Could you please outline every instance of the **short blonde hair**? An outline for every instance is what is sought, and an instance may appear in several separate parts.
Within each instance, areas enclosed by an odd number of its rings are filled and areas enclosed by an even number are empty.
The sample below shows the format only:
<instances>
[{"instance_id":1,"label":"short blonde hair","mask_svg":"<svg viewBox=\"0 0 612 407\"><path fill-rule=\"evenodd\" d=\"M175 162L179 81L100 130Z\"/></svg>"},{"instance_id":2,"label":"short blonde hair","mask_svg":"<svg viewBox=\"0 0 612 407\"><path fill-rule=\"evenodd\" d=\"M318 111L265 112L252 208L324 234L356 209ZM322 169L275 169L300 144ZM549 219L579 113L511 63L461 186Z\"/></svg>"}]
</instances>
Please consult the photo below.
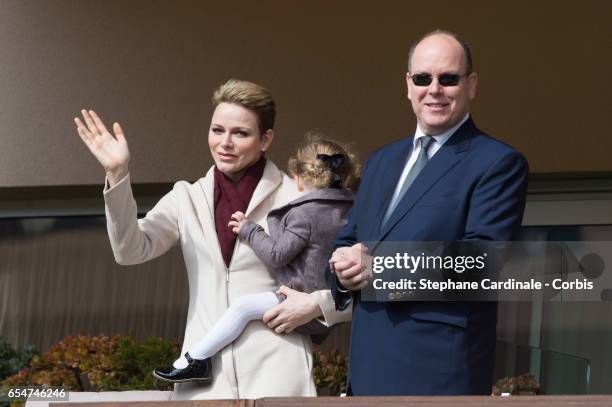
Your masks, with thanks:
<instances>
[{"instance_id":1,"label":"short blonde hair","mask_svg":"<svg viewBox=\"0 0 612 407\"><path fill-rule=\"evenodd\" d=\"M212 99L213 106L216 107L222 103L228 103L237 104L255 113L257 119L260 132L262 134L274 127L275 115L275 103L270 92L263 86L247 81L235 79L230 79L217 88L214 93Z\"/></svg>"},{"instance_id":2,"label":"short blonde hair","mask_svg":"<svg viewBox=\"0 0 612 407\"><path fill-rule=\"evenodd\" d=\"M323 134L317 131L310 131L305 134L303 144L298 150L295 156L291 157L288 164L288 171L291 176L299 175L307 185L313 188L320 189L330 187L334 180L334 173L323 160L317 158L317 154L325 154L330 156L336 154L341 154L345 156L343 164L334 172L341 180L342 187L350 187L354 180L359 179L360 165L357 156L350 151L347 147L329 139L325 139Z\"/></svg>"}]
</instances>

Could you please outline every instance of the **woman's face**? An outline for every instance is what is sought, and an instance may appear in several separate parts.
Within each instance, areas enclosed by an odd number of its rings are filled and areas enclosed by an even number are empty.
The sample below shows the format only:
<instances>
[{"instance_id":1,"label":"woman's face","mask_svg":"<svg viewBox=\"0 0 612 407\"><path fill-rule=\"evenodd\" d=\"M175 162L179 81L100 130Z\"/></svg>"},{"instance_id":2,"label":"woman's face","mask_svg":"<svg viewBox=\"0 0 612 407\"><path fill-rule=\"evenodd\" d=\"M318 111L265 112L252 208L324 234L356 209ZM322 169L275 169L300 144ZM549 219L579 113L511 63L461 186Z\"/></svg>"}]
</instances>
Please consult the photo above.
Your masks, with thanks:
<instances>
[{"instance_id":1,"label":"woman's face","mask_svg":"<svg viewBox=\"0 0 612 407\"><path fill-rule=\"evenodd\" d=\"M258 161L262 155L268 148L273 138L273 131L269 130L261 135L257 122L257 117L255 113L237 104L227 103L221 103L216 108L212 117L208 138L209 145L216 167L233 181L238 181L244 173L246 169Z\"/></svg>"}]
</instances>

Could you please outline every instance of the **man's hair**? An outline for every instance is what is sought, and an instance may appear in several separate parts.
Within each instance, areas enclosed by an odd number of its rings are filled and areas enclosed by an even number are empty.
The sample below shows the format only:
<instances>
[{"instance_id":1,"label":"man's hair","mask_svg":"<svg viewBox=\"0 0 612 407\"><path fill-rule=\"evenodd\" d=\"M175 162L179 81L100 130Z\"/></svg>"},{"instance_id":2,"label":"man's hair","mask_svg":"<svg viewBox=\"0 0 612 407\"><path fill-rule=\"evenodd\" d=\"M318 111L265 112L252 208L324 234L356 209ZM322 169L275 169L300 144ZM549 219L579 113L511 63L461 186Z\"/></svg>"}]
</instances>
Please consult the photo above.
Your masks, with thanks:
<instances>
[{"instance_id":1,"label":"man's hair","mask_svg":"<svg viewBox=\"0 0 612 407\"><path fill-rule=\"evenodd\" d=\"M410 48L408 54L408 72L410 72L411 68L412 57L415 49L422 41L431 36L441 34L449 36L455 39L462 47L465 59L467 70L466 74L472 73L473 66L472 63L472 56L470 47L467 42L462 39L459 35L453 32L447 30L441 29L437 29L422 36L413 43Z\"/></svg>"},{"instance_id":2,"label":"man's hair","mask_svg":"<svg viewBox=\"0 0 612 407\"><path fill-rule=\"evenodd\" d=\"M251 82L235 79L229 79L228 81L217 88L214 93L212 99L213 108L222 103L230 103L239 105L255 113L258 122L258 126L261 134L274 127L275 115L275 103L269 91L262 86Z\"/></svg>"}]
</instances>

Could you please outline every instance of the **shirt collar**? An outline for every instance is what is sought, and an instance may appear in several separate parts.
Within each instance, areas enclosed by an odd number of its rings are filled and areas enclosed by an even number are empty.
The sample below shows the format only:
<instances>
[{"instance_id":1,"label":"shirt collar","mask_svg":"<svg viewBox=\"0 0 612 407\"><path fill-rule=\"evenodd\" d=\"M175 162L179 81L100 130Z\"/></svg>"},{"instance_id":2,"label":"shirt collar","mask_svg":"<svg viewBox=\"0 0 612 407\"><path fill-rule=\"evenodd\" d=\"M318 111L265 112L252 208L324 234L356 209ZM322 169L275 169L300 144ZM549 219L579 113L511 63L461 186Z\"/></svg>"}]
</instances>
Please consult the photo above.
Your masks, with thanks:
<instances>
[{"instance_id":1,"label":"shirt collar","mask_svg":"<svg viewBox=\"0 0 612 407\"><path fill-rule=\"evenodd\" d=\"M462 125L467 121L470 116L468 112L464 117L458 124L444 132L438 135L432 136L435 140L435 144L442 146L456 131ZM417 142L420 138L427 136L426 135L417 123L417 128L415 134L413 142L413 148L416 148Z\"/></svg>"}]
</instances>

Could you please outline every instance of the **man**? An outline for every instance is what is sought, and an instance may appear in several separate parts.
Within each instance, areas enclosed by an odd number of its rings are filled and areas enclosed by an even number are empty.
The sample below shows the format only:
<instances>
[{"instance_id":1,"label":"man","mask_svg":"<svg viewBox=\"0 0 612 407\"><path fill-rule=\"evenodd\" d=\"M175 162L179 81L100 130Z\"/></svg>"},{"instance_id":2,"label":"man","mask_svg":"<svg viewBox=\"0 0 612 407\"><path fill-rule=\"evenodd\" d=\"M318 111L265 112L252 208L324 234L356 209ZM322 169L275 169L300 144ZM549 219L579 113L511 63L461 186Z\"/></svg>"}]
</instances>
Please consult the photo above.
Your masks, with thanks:
<instances>
[{"instance_id":1,"label":"man","mask_svg":"<svg viewBox=\"0 0 612 407\"><path fill-rule=\"evenodd\" d=\"M375 302L362 300L360 289L367 285L369 277L360 263L362 254L366 249L358 242L388 241L512 240L519 232L525 203L528 169L526 161L519 152L485 134L476 127L468 112L476 93L477 74L473 71L469 47L454 34L446 31L435 31L424 36L411 47L406 78L408 93L418 124L416 134L390 144L372 153L365 164L360 188L346 226L339 232L336 243L337 248L329 262L336 278L332 278L332 292L339 310L354 301L348 380L350 395L407 395L490 394L492 378L496 332L496 304L477 302Z\"/></svg>"}]
</instances>

